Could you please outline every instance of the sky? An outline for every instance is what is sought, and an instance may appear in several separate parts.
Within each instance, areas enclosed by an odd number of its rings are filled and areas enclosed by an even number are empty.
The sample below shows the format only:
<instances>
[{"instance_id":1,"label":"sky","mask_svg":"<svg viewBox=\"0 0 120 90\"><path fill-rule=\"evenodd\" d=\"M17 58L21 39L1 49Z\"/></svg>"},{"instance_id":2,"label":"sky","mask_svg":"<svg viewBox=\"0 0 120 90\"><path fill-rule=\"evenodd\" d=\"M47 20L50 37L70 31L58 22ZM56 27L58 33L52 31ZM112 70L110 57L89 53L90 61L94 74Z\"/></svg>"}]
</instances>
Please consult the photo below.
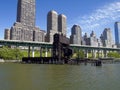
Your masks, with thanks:
<instances>
[{"instance_id":1,"label":"sky","mask_svg":"<svg viewBox=\"0 0 120 90\"><path fill-rule=\"evenodd\" d=\"M86 31L88 34L88 35L90 34L92 30L96 33L97 37L99 37L101 33L102 33L105 28L111 28L113 35L113 40L114 38L114 24L116 21L120 21L120 0L36 0L36 26L40 27L40 29L45 30L46 30L47 26L47 13L51 10L55 10L59 14L63 14L67 16L67 31L68 37L71 33L71 29L74 24L80 25L80 26L82 30L83 36ZM11 25L12 27L15 21L16 23L17 7L17 1L19 0L0 0L1 1L0 4L0 39L4 39L4 29L7 28L11 28Z\"/></svg>"}]
</instances>

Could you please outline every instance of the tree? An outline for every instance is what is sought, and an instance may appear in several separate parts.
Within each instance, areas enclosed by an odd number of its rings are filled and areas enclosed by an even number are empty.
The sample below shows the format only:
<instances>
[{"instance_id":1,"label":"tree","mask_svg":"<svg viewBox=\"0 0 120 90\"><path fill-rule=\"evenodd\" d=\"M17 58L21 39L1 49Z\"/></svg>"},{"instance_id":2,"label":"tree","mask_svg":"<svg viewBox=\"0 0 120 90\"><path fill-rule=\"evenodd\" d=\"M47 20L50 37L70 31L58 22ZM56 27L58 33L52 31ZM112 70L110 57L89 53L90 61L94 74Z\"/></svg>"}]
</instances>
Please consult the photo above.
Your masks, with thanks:
<instances>
[{"instance_id":1,"label":"tree","mask_svg":"<svg viewBox=\"0 0 120 90\"><path fill-rule=\"evenodd\" d=\"M109 52L108 55L108 57L120 58L120 54L117 52Z\"/></svg>"}]
</instances>

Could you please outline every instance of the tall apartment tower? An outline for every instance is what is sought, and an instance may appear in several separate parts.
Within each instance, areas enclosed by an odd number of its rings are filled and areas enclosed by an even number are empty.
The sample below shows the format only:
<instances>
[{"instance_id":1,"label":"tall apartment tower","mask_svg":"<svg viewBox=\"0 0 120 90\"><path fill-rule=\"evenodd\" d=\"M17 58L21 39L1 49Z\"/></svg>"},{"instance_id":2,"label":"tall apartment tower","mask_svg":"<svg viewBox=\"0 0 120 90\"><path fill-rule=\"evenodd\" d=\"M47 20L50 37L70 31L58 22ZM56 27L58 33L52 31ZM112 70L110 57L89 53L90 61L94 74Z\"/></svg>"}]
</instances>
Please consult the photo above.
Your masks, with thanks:
<instances>
[{"instance_id":1,"label":"tall apartment tower","mask_svg":"<svg viewBox=\"0 0 120 90\"><path fill-rule=\"evenodd\" d=\"M115 22L115 42L118 48L120 48L120 22Z\"/></svg>"},{"instance_id":2,"label":"tall apartment tower","mask_svg":"<svg viewBox=\"0 0 120 90\"><path fill-rule=\"evenodd\" d=\"M48 12L47 19L47 28L46 41L49 42L53 42L53 35L56 33L58 33L58 15L56 11L52 10L53 11Z\"/></svg>"},{"instance_id":3,"label":"tall apartment tower","mask_svg":"<svg viewBox=\"0 0 120 90\"><path fill-rule=\"evenodd\" d=\"M53 10L49 12L48 11L47 18L47 28L46 41L49 42L53 43L53 37L55 33L59 33L66 37L67 27L66 21L67 17L66 16L62 14L58 15L59 14L55 11Z\"/></svg>"},{"instance_id":4,"label":"tall apartment tower","mask_svg":"<svg viewBox=\"0 0 120 90\"><path fill-rule=\"evenodd\" d=\"M6 40L10 40L10 29L5 29L4 34L4 39Z\"/></svg>"},{"instance_id":5,"label":"tall apartment tower","mask_svg":"<svg viewBox=\"0 0 120 90\"><path fill-rule=\"evenodd\" d=\"M15 40L30 41L38 41L43 42L44 40L43 38L45 37L45 33L39 29L39 28L35 26L35 20L36 16L35 18L36 11L36 7L35 2L37 0L18 0L17 11L17 17L16 21L12 27L11 26L10 33L10 38L11 40Z\"/></svg>"},{"instance_id":6,"label":"tall apartment tower","mask_svg":"<svg viewBox=\"0 0 120 90\"><path fill-rule=\"evenodd\" d=\"M98 45L98 38L97 40L96 35L94 31L92 31L90 35L90 39L89 37L88 39L90 46L92 46L97 47Z\"/></svg>"},{"instance_id":7,"label":"tall apartment tower","mask_svg":"<svg viewBox=\"0 0 120 90\"><path fill-rule=\"evenodd\" d=\"M67 17L65 15L61 14L59 15L58 16L58 32L61 32L65 37L66 35L67 31L66 33L67 29L66 21Z\"/></svg>"},{"instance_id":8,"label":"tall apartment tower","mask_svg":"<svg viewBox=\"0 0 120 90\"><path fill-rule=\"evenodd\" d=\"M81 29L79 25L73 25L72 29L71 30L70 43L73 44L77 44L81 45L82 39L82 33Z\"/></svg>"},{"instance_id":9,"label":"tall apartment tower","mask_svg":"<svg viewBox=\"0 0 120 90\"><path fill-rule=\"evenodd\" d=\"M20 22L24 25L31 26L35 26L35 16L36 10L35 12L36 9L35 8L36 4L35 6L35 0L18 0L17 13L17 22Z\"/></svg>"},{"instance_id":10,"label":"tall apartment tower","mask_svg":"<svg viewBox=\"0 0 120 90\"><path fill-rule=\"evenodd\" d=\"M102 42L104 47L112 47L113 43L112 37L112 33L110 29L111 28L105 28L102 35L101 36Z\"/></svg>"}]
</instances>

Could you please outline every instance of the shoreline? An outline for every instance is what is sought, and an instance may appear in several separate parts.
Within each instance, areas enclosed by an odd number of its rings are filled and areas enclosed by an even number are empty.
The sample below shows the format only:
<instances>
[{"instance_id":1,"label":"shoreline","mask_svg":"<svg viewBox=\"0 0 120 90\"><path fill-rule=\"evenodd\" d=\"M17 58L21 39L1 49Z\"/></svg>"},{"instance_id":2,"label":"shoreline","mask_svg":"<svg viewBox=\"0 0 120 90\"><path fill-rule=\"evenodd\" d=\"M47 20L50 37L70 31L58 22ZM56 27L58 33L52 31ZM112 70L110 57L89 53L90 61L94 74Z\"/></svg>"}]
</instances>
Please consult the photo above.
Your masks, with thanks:
<instances>
[{"instance_id":1,"label":"shoreline","mask_svg":"<svg viewBox=\"0 0 120 90\"><path fill-rule=\"evenodd\" d=\"M21 60L6 60L0 59L0 63L19 63L23 61Z\"/></svg>"},{"instance_id":2,"label":"shoreline","mask_svg":"<svg viewBox=\"0 0 120 90\"><path fill-rule=\"evenodd\" d=\"M110 63L114 63L112 64L119 63L120 63L120 58L116 58L112 59L108 58L104 58L100 59L102 58L99 59L95 58L97 59L92 59L88 58L87 60L86 58L84 59L80 60L82 59L70 59L72 60L68 61L69 63L67 64L71 64L71 63L75 64L78 63L76 64L85 63L91 63L95 61L101 61L101 63L105 64ZM23 61L21 60L6 60L0 59L0 63L23 63ZM45 64L47 64L46 62ZM28 62L28 64L29 64L29 63ZM31 63L30 62L30 64L31 64ZM36 62L36 64L37 64L37 63ZM38 64L39 64L39 63L38 62ZM49 62L49 64L50 64L50 63Z\"/></svg>"}]
</instances>

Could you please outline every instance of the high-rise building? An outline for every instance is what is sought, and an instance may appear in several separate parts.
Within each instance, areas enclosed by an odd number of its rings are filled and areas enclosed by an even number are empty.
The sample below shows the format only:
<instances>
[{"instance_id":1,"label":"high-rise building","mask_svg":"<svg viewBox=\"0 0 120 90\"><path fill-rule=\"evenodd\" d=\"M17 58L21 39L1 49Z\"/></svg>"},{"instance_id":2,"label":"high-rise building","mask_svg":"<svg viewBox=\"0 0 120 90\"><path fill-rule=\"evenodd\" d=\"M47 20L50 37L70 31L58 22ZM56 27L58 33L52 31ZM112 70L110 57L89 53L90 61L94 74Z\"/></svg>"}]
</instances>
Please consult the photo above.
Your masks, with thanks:
<instances>
[{"instance_id":1,"label":"high-rise building","mask_svg":"<svg viewBox=\"0 0 120 90\"><path fill-rule=\"evenodd\" d=\"M112 33L110 29L111 28L105 28L102 35L100 36L102 37L100 37L104 47L112 47L113 43L112 37Z\"/></svg>"},{"instance_id":2,"label":"high-rise building","mask_svg":"<svg viewBox=\"0 0 120 90\"><path fill-rule=\"evenodd\" d=\"M56 11L52 10L53 11L48 12L47 19L47 28L46 41L49 42L53 42L53 35L56 33L58 33L58 15Z\"/></svg>"},{"instance_id":3,"label":"high-rise building","mask_svg":"<svg viewBox=\"0 0 120 90\"><path fill-rule=\"evenodd\" d=\"M82 38L82 45L87 45L87 42L88 36L86 32L85 34Z\"/></svg>"},{"instance_id":4,"label":"high-rise building","mask_svg":"<svg viewBox=\"0 0 120 90\"><path fill-rule=\"evenodd\" d=\"M52 10L53 11L48 12L47 19L47 32L53 31L57 32L58 30L58 22L57 24L58 20L58 15L56 11Z\"/></svg>"},{"instance_id":5,"label":"high-rise building","mask_svg":"<svg viewBox=\"0 0 120 90\"><path fill-rule=\"evenodd\" d=\"M67 26L66 21L67 17L66 16L62 14L58 15L58 13L56 11L52 10L48 12L47 17L47 29L46 40L45 41L53 43L53 38L54 34L59 33L66 37L67 30Z\"/></svg>"},{"instance_id":6,"label":"high-rise building","mask_svg":"<svg viewBox=\"0 0 120 90\"><path fill-rule=\"evenodd\" d=\"M66 36L67 30L66 20L67 18L65 15L61 14L59 15L58 16L58 32L60 32L65 36Z\"/></svg>"},{"instance_id":7,"label":"high-rise building","mask_svg":"<svg viewBox=\"0 0 120 90\"><path fill-rule=\"evenodd\" d=\"M53 11L49 11L47 15L47 28L46 41L49 42L53 42L53 35L56 33L58 33L58 22L57 24L58 20L58 15L56 11L52 10Z\"/></svg>"},{"instance_id":8,"label":"high-rise building","mask_svg":"<svg viewBox=\"0 0 120 90\"><path fill-rule=\"evenodd\" d=\"M89 38L90 42L89 40L90 44L90 46L92 46L97 47L98 45L98 40L95 33L94 32L93 30L90 35L90 40Z\"/></svg>"},{"instance_id":9,"label":"high-rise building","mask_svg":"<svg viewBox=\"0 0 120 90\"><path fill-rule=\"evenodd\" d=\"M5 29L4 36L5 41L6 40L10 40L10 29Z\"/></svg>"},{"instance_id":10,"label":"high-rise building","mask_svg":"<svg viewBox=\"0 0 120 90\"><path fill-rule=\"evenodd\" d=\"M35 6L35 0L18 0L17 13L17 22L20 22L24 25L31 26L35 26L35 15L36 11Z\"/></svg>"},{"instance_id":11,"label":"high-rise building","mask_svg":"<svg viewBox=\"0 0 120 90\"><path fill-rule=\"evenodd\" d=\"M101 34L100 39L102 46L106 46L104 44L104 39L103 34Z\"/></svg>"},{"instance_id":12,"label":"high-rise building","mask_svg":"<svg viewBox=\"0 0 120 90\"><path fill-rule=\"evenodd\" d=\"M17 13L17 17L16 21L12 27L11 26L10 33L10 38L11 40L15 40L30 41L40 41L40 42L44 41L44 37L46 37L42 34L45 32L42 32L39 28L35 26L35 12L36 10L35 5L36 7L35 2L37 0L18 0ZM42 39L39 37L43 36Z\"/></svg>"},{"instance_id":13,"label":"high-rise building","mask_svg":"<svg viewBox=\"0 0 120 90\"><path fill-rule=\"evenodd\" d=\"M82 33L81 29L79 25L73 25L72 29L71 30L70 43L73 44L77 44L81 45L82 39Z\"/></svg>"},{"instance_id":14,"label":"high-rise building","mask_svg":"<svg viewBox=\"0 0 120 90\"><path fill-rule=\"evenodd\" d=\"M120 49L120 22L115 22L115 42L118 48L119 47Z\"/></svg>"},{"instance_id":15,"label":"high-rise building","mask_svg":"<svg viewBox=\"0 0 120 90\"><path fill-rule=\"evenodd\" d=\"M33 33L34 27L29 27L25 25L23 25L23 24L19 22L15 22L13 26L11 27L10 32L10 39L12 40L16 40L29 41L33 41Z\"/></svg>"},{"instance_id":16,"label":"high-rise building","mask_svg":"<svg viewBox=\"0 0 120 90\"><path fill-rule=\"evenodd\" d=\"M90 37L96 37L96 35L94 31L92 31L90 35Z\"/></svg>"},{"instance_id":17,"label":"high-rise building","mask_svg":"<svg viewBox=\"0 0 120 90\"><path fill-rule=\"evenodd\" d=\"M98 45L98 40L95 33L94 32L93 30L88 38L88 36L86 32L85 35L83 37L83 42L82 40L83 44L83 45L87 45L97 47Z\"/></svg>"}]
</instances>

